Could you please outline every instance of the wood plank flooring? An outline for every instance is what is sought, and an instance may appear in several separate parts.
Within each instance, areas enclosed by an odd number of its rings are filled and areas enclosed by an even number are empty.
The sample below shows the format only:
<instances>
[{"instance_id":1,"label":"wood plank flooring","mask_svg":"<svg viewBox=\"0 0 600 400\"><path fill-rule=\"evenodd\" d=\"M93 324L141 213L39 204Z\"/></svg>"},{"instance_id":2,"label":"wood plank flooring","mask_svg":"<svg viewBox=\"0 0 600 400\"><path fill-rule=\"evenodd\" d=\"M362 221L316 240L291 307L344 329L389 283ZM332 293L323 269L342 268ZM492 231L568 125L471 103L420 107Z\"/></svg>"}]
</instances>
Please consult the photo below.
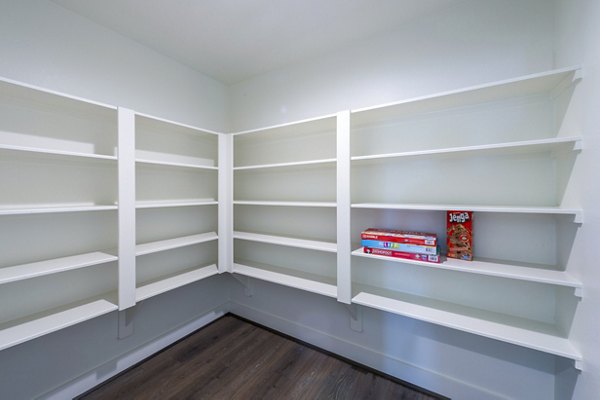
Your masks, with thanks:
<instances>
[{"instance_id":1,"label":"wood plank flooring","mask_svg":"<svg viewBox=\"0 0 600 400\"><path fill-rule=\"evenodd\" d=\"M227 315L163 351L128 370L106 383L79 397L83 400L106 399L158 399L162 400L175 399L238 399L242 400L259 399L293 400L298 399L376 399L437 400L442 398L412 389L392 380L351 364L231 315Z\"/></svg>"}]
</instances>

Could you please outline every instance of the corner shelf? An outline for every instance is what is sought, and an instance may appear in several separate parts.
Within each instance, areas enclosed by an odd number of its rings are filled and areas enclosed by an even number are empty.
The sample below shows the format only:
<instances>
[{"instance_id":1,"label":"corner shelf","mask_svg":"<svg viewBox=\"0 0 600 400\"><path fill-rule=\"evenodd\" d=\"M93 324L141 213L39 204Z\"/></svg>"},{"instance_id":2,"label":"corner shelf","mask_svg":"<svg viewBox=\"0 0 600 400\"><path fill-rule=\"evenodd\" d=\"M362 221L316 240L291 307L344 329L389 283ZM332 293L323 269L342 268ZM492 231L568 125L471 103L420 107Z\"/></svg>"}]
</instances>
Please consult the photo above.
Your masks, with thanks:
<instances>
[{"instance_id":1,"label":"corner shelf","mask_svg":"<svg viewBox=\"0 0 600 400\"><path fill-rule=\"evenodd\" d=\"M3 284L57 273L117 261L119 257L101 252L93 252L89 253L59 258L43 261L19 265L10 267L0 268L0 284Z\"/></svg>"},{"instance_id":2,"label":"corner shelf","mask_svg":"<svg viewBox=\"0 0 600 400\"><path fill-rule=\"evenodd\" d=\"M176 167L185 168L195 169L214 170L218 170L218 166L199 165L201 164L184 163L178 162L164 161L148 159L137 158L134 162L141 164L155 165L164 166Z\"/></svg>"},{"instance_id":3,"label":"corner shelf","mask_svg":"<svg viewBox=\"0 0 600 400\"><path fill-rule=\"evenodd\" d=\"M136 256L138 256L184 247L207 242L217 240L219 236L214 232L210 232L206 233L198 234L169 239L151 242L136 245Z\"/></svg>"},{"instance_id":4,"label":"corner shelf","mask_svg":"<svg viewBox=\"0 0 600 400\"><path fill-rule=\"evenodd\" d=\"M214 205L218 205L218 201L211 199L191 199L187 200L169 200L161 201L157 200L145 201L140 201L136 202L136 209L166 208L175 207L186 207L199 206Z\"/></svg>"},{"instance_id":5,"label":"corner shelf","mask_svg":"<svg viewBox=\"0 0 600 400\"><path fill-rule=\"evenodd\" d=\"M218 270L216 264L198 268L166 278L156 281L144 284L136 288L135 295L136 301L141 301L149 298L186 285L218 274Z\"/></svg>"},{"instance_id":6,"label":"corner shelf","mask_svg":"<svg viewBox=\"0 0 600 400\"><path fill-rule=\"evenodd\" d=\"M235 239L265 243L266 243L284 246L336 253L337 251L337 244L328 242L292 238L280 236L265 235L261 234L245 232L233 231L233 238Z\"/></svg>"},{"instance_id":7,"label":"corner shelf","mask_svg":"<svg viewBox=\"0 0 600 400\"><path fill-rule=\"evenodd\" d=\"M364 287L352 300L353 303L369 307L450 328L509 343L578 361L582 361L582 356L568 339L561 337L552 326L505 315L486 312L482 315L478 310L425 298L409 295L392 294L381 289L368 288Z\"/></svg>"},{"instance_id":8,"label":"corner shelf","mask_svg":"<svg viewBox=\"0 0 600 400\"><path fill-rule=\"evenodd\" d=\"M278 268L269 266L270 270L251 266L239 263L234 263L232 273L249 277L298 289L334 298L337 298L337 289L336 285L318 280L322 277L313 277L306 273L306 277L300 277L292 275L282 268Z\"/></svg>"},{"instance_id":9,"label":"corner shelf","mask_svg":"<svg viewBox=\"0 0 600 400\"><path fill-rule=\"evenodd\" d=\"M104 299L100 299L87 302L55 309L18 320L0 324L0 351L36 338L97 317L117 310L118 306Z\"/></svg>"},{"instance_id":10,"label":"corner shelf","mask_svg":"<svg viewBox=\"0 0 600 400\"><path fill-rule=\"evenodd\" d=\"M333 208L337 207L337 203L333 202L305 202L283 201L252 201L234 200L233 203L235 205L240 205L263 206L270 206L293 207L310 207L329 208Z\"/></svg>"},{"instance_id":11,"label":"corner shelf","mask_svg":"<svg viewBox=\"0 0 600 400\"><path fill-rule=\"evenodd\" d=\"M362 257L370 259L417 265L437 269L441 269L490 276L555 285L574 288L576 292L582 290L582 283L566 272L562 271L547 269L543 269L538 265L519 264L494 260L479 260L467 261L450 258L444 258L442 262L438 264L434 263L383 256L364 253L362 247L352 252L352 256Z\"/></svg>"},{"instance_id":12,"label":"corner shelf","mask_svg":"<svg viewBox=\"0 0 600 400\"><path fill-rule=\"evenodd\" d=\"M311 160L303 161L291 162L268 164L261 164L257 165L241 166L233 167L233 171L251 170L273 168L280 168L302 166L314 165L325 164L335 164L338 159L332 158L327 159Z\"/></svg>"}]
</instances>

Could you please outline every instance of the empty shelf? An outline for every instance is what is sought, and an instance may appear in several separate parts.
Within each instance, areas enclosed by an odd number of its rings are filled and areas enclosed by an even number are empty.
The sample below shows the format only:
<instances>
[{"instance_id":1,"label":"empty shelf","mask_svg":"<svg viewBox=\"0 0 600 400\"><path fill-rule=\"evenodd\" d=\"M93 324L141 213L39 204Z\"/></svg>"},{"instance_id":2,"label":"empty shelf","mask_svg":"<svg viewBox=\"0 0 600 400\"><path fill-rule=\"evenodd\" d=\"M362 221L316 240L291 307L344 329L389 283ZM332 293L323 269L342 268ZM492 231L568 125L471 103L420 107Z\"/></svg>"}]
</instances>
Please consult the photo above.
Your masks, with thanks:
<instances>
[{"instance_id":1,"label":"empty shelf","mask_svg":"<svg viewBox=\"0 0 600 400\"><path fill-rule=\"evenodd\" d=\"M136 301L141 301L146 299L180 287L218 274L217 265L213 264L208 266L196 269L173 276L150 283L144 284L136 289Z\"/></svg>"},{"instance_id":2,"label":"empty shelf","mask_svg":"<svg viewBox=\"0 0 600 400\"><path fill-rule=\"evenodd\" d=\"M67 271L110 262L118 260L118 257L108 254L100 252L94 252L90 253L65 257L43 261L19 265L10 267L0 268L0 284L12 282Z\"/></svg>"},{"instance_id":3,"label":"empty shelf","mask_svg":"<svg viewBox=\"0 0 600 400\"><path fill-rule=\"evenodd\" d=\"M267 235L253 233L234 231L233 239L236 239L273 244L284 246L308 249L329 252L337 252L337 244L328 242L308 240L291 238L287 237Z\"/></svg>"},{"instance_id":4,"label":"empty shelf","mask_svg":"<svg viewBox=\"0 0 600 400\"><path fill-rule=\"evenodd\" d=\"M353 303L408 317L478 335L559 356L568 358L577 361L581 361L582 357L568 339L558 336L549 326L516 318L511 319L512 322L516 321L523 322L523 326L516 326L512 323L508 324L475 317L468 315L469 308L457 306L452 308L465 310L465 313L454 310L450 311L440 308L433 307L427 304L419 304L416 296L406 296L410 301L401 300L367 292L361 292L352 299ZM443 306L444 302L437 302Z\"/></svg>"},{"instance_id":5,"label":"empty shelf","mask_svg":"<svg viewBox=\"0 0 600 400\"><path fill-rule=\"evenodd\" d=\"M0 325L0 350L2 350L76 324L111 312L118 309L118 306L103 299L100 299L79 305L57 309L44 313L37 314L36 316L22 319L15 323L7 323Z\"/></svg>"},{"instance_id":6,"label":"empty shelf","mask_svg":"<svg viewBox=\"0 0 600 400\"><path fill-rule=\"evenodd\" d=\"M0 207L0 215L19 215L34 214L57 213L84 212L116 210L119 208L115 205L104 205L80 204L82 205L74 204L58 204L56 205L33 205L26 207L25 206L16 208L8 207Z\"/></svg>"},{"instance_id":7,"label":"empty shelf","mask_svg":"<svg viewBox=\"0 0 600 400\"><path fill-rule=\"evenodd\" d=\"M552 138L522 141L459 147L412 151L395 153L355 156L351 158L354 161L373 160L391 158L397 158L436 155L452 154L474 152L489 154L511 154L523 152L529 152L558 151L562 149L576 150L581 148L581 137L558 137Z\"/></svg>"},{"instance_id":8,"label":"empty shelf","mask_svg":"<svg viewBox=\"0 0 600 400\"><path fill-rule=\"evenodd\" d=\"M303 161L280 163L266 164L243 166L238 166L233 168L233 170L251 170L256 169L275 168L279 168L290 167L311 165L326 164L332 164L336 163L335 157L330 159L324 159Z\"/></svg>"},{"instance_id":9,"label":"empty shelf","mask_svg":"<svg viewBox=\"0 0 600 400\"><path fill-rule=\"evenodd\" d=\"M158 241L141 244L136 245L136 254L137 256L154 253L158 252L202 243L218 239L217 233L213 232L197 234L177 238Z\"/></svg>"},{"instance_id":10,"label":"empty shelf","mask_svg":"<svg viewBox=\"0 0 600 400\"><path fill-rule=\"evenodd\" d=\"M278 269L283 272L277 272L266 269L254 267L238 263L234 263L233 273L234 273L274 283L330 297L337 298L337 286L314 279L308 279L284 273L282 269Z\"/></svg>"},{"instance_id":11,"label":"empty shelf","mask_svg":"<svg viewBox=\"0 0 600 400\"><path fill-rule=\"evenodd\" d=\"M184 200L148 201L139 201L135 204L137 209L159 208L182 207L197 206L214 205L218 205L218 202L213 199L190 199L188 200Z\"/></svg>"},{"instance_id":12,"label":"empty shelf","mask_svg":"<svg viewBox=\"0 0 600 400\"><path fill-rule=\"evenodd\" d=\"M295 207L307 207L330 208L334 208L338 205L334 202L305 202L283 201L244 201L238 200L233 202L234 205L241 205L264 206L272 206Z\"/></svg>"},{"instance_id":13,"label":"empty shelf","mask_svg":"<svg viewBox=\"0 0 600 400\"><path fill-rule=\"evenodd\" d=\"M13 151L34 153L50 155L70 157L85 158L105 160L111 160L116 161L118 157L114 156L80 152L67 151L33 147L21 146L10 145L4 144L0 144L0 150L8 150Z\"/></svg>"}]
</instances>

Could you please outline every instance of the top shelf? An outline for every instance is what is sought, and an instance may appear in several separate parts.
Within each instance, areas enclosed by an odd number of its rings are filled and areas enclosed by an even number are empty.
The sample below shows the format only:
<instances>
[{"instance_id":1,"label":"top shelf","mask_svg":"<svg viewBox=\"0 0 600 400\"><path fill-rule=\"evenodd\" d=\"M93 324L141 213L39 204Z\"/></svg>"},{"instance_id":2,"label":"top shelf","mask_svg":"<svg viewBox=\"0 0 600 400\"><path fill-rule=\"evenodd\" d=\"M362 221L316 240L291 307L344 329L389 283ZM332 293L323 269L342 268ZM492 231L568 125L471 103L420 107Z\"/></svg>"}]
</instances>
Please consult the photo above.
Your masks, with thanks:
<instances>
[{"instance_id":1,"label":"top shelf","mask_svg":"<svg viewBox=\"0 0 600 400\"><path fill-rule=\"evenodd\" d=\"M491 144L474 146L456 147L436 149L382 154L377 154L351 157L351 161L377 160L382 159L412 157L435 155L446 155L474 152L478 152L484 154L514 154L528 152L542 152L568 150L580 150L582 147L582 138L577 136L575 137L562 137L522 141Z\"/></svg>"},{"instance_id":2,"label":"top shelf","mask_svg":"<svg viewBox=\"0 0 600 400\"><path fill-rule=\"evenodd\" d=\"M20 101L33 105L37 108L48 109L62 109L71 112L88 115L95 115L104 118L116 118L117 107L74 96L8 79L0 78L0 96L8 96L14 99L20 99Z\"/></svg>"},{"instance_id":3,"label":"top shelf","mask_svg":"<svg viewBox=\"0 0 600 400\"><path fill-rule=\"evenodd\" d=\"M580 78L580 67L576 66L534 74L512 79L489 83L458 90L444 92L366 108L352 110L351 114L353 128L376 124L404 116L426 113L446 109L457 108L511 98L516 98L554 92L574 82Z\"/></svg>"},{"instance_id":4,"label":"top shelf","mask_svg":"<svg viewBox=\"0 0 600 400\"><path fill-rule=\"evenodd\" d=\"M336 131L336 114L332 114L314 118L302 120L276 125L254 129L236 132L232 133L233 136L245 136L249 134L264 134L268 135L293 134L303 134L315 132L331 130Z\"/></svg>"}]
</instances>

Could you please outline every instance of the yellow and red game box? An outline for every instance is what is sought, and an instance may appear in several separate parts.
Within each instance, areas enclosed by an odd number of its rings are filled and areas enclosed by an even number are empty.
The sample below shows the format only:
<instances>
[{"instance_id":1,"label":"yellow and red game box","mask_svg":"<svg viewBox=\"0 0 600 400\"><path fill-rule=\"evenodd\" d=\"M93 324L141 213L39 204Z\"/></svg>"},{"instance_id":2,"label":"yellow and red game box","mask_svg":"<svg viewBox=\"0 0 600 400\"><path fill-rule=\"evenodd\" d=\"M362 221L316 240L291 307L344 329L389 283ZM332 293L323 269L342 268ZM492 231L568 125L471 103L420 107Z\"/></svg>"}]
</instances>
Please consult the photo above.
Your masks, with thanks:
<instances>
[{"instance_id":1,"label":"yellow and red game box","mask_svg":"<svg viewBox=\"0 0 600 400\"><path fill-rule=\"evenodd\" d=\"M453 210L451 211L447 211L447 257L471 261L473 258L473 211L459 211Z\"/></svg>"}]
</instances>

